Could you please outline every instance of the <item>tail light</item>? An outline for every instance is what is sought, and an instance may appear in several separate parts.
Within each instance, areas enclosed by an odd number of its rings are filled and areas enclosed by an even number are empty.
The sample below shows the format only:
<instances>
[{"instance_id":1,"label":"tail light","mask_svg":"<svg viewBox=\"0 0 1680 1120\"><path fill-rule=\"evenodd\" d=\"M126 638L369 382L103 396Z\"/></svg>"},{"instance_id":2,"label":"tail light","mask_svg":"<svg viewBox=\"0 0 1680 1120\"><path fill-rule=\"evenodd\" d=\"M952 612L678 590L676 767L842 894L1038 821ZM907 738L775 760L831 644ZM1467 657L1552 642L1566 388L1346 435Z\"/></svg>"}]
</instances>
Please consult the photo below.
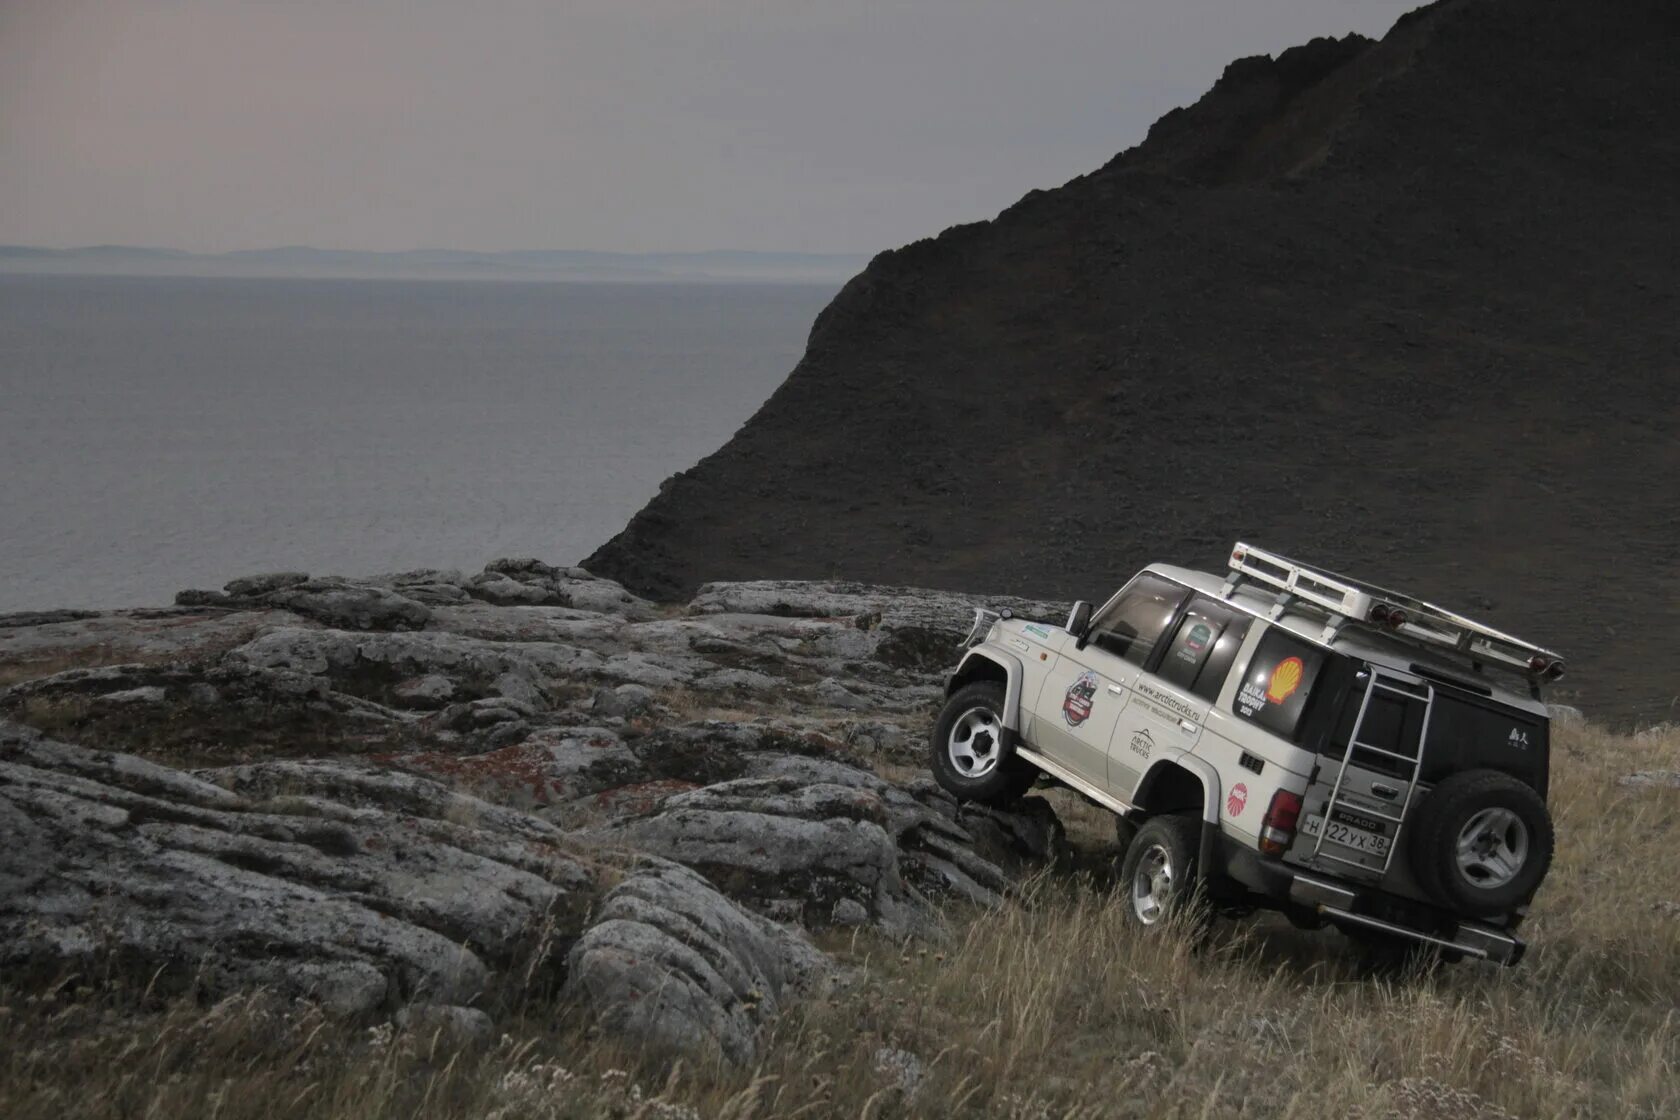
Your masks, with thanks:
<instances>
[{"instance_id":1,"label":"tail light","mask_svg":"<svg viewBox=\"0 0 1680 1120\"><path fill-rule=\"evenodd\" d=\"M1302 798L1299 794L1279 788L1274 794L1262 822L1259 850L1266 855L1281 855L1293 841L1303 803Z\"/></svg>"}]
</instances>

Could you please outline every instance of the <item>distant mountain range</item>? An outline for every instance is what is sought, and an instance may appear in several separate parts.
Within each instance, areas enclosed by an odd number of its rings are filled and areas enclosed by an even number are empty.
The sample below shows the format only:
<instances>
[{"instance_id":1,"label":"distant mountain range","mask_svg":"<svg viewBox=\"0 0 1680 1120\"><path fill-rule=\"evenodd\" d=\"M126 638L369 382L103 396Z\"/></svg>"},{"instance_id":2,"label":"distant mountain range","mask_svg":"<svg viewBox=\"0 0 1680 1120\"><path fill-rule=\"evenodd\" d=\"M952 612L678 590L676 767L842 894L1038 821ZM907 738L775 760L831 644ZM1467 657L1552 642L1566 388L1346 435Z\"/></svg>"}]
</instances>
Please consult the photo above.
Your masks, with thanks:
<instances>
[{"instance_id":1,"label":"distant mountain range","mask_svg":"<svg viewBox=\"0 0 1680 1120\"><path fill-rule=\"evenodd\" d=\"M63 249L0 245L0 273L187 276L390 278L698 282L841 282L860 272L868 262L867 255L760 252L722 250L690 253L619 253L576 250L533 250L500 252L430 249L393 252L334 250L297 246L203 254L171 249L105 245Z\"/></svg>"}]
</instances>

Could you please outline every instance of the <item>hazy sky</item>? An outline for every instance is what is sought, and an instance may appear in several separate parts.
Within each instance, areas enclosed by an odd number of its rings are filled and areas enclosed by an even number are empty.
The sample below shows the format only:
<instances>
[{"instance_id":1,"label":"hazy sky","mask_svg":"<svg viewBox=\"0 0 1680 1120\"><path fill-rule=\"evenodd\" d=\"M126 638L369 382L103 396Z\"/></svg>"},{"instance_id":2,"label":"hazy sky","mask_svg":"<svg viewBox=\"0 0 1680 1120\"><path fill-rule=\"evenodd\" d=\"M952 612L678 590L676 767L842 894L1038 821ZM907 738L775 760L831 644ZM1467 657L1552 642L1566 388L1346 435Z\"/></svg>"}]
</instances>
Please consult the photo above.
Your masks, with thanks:
<instances>
[{"instance_id":1,"label":"hazy sky","mask_svg":"<svg viewBox=\"0 0 1680 1120\"><path fill-rule=\"evenodd\" d=\"M1138 141L1161 112L1199 97L1229 60L1351 30L1377 36L1420 0L926 0L902 3L711 0L0 0L0 242L66 246L96 243L165 245L205 251L293 244L369 249L426 247L875 251L994 214L1030 189L1058 185Z\"/></svg>"}]
</instances>

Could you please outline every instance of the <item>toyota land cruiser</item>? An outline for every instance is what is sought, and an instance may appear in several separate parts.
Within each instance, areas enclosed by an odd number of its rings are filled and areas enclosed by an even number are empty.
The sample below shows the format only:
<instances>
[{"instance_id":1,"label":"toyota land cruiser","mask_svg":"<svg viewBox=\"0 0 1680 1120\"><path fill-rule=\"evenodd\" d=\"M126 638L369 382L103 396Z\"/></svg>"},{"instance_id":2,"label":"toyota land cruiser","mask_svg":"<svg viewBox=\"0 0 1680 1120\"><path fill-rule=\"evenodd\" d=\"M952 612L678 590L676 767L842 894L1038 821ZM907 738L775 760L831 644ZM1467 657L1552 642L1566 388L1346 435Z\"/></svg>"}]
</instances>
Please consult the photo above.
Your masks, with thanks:
<instances>
[{"instance_id":1,"label":"toyota land cruiser","mask_svg":"<svg viewBox=\"0 0 1680 1120\"><path fill-rule=\"evenodd\" d=\"M979 611L932 735L932 769L942 786L961 799L1005 804L1047 778L1117 814L1123 847L1120 882L1134 923L1152 929L1203 893L1207 905L1230 913L1270 907L1309 929L1331 924L1362 939L1432 946L1444 955L1516 964L1525 948L1515 933L1552 860L1553 830L1547 810L1548 716L1539 689L1564 671L1560 656L1421 600L1304 565L1239 542L1224 577L1160 564L1147 567L1097 610L1077 602L1063 626Z\"/></svg>"}]
</instances>

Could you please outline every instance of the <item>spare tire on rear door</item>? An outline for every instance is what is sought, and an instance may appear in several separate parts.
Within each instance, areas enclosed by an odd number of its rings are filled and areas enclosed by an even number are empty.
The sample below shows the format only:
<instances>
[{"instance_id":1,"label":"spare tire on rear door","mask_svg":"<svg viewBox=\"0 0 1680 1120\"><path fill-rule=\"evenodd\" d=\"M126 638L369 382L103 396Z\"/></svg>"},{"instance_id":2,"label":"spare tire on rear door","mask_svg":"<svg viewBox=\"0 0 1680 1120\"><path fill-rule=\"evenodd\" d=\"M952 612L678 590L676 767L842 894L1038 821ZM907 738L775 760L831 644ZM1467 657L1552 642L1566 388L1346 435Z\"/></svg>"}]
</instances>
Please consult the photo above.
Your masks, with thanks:
<instances>
[{"instance_id":1,"label":"spare tire on rear door","mask_svg":"<svg viewBox=\"0 0 1680 1120\"><path fill-rule=\"evenodd\" d=\"M1553 854L1553 828L1544 802L1532 788L1508 774L1486 769L1460 772L1445 779L1429 793L1413 819L1409 853L1414 874L1426 891L1455 912L1483 918L1507 912L1527 901L1546 874Z\"/></svg>"}]
</instances>

